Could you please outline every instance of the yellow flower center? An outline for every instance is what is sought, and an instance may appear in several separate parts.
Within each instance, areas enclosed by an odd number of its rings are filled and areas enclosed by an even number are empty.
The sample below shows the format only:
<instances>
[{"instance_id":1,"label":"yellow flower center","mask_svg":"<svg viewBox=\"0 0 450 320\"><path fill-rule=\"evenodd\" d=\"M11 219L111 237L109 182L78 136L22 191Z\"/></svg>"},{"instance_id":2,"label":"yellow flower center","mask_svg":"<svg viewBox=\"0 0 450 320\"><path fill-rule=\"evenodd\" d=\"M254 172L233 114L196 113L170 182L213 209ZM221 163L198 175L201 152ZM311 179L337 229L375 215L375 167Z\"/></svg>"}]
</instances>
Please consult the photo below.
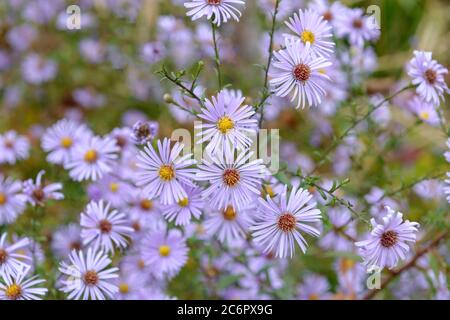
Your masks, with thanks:
<instances>
[{"instance_id":1,"label":"yellow flower center","mask_svg":"<svg viewBox=\"0 0 450 320\"><path fill-rule=\"evenodd\" d=\"M153 204L151 200L147 199L145 199L141 201L140 204L141 209L145 210L149 210L153 208Z\"/></svg>"},{"instance_id":2,"label":"yellow flower center","mask_svg":"<svg viewBox=\"0 0 450 320\"><path fill-rule=\"evenodd\" d=\"M267 195L271 198L273 198L275 195L275 193L270 185L264 185L263 187L262 194L265 199Z\"/></svg>"},{"instance_id":3,"label":"yellow flower center","mask_svg":"<svg viewBox=\"0 0 450 320\"><path fill-rule=\"evenodd\" d=\"M2 205L6 203L7 199L6 195L4 193L0 192L0 205Z\"/></svg>"},{"instance_id":4,"label":"yellow flower center","mask_svg":"<svg viewBox=\"0 0 450 320\"><path fill-rule=\"evenodd\" d=\"M225 134L230 130L234 128L234 124L233 120L229 117L227 116L223 116L218 120L217 125L218 130L222 133Z\"/></svg>"},{"instance_id":5,"label":"yellow flower center","mask_svg":"<svg viewBox=\"0 0 450 320\"><path fill-rule=\"evenodd\" d=\"M429 120L430 116L430 114L426 111L421 111L419 115L421 119L428 120Z\"/></svg>"},{"instance_id":6,"label":"yellow flower center","mask_svg":"<svg viewBox=\"0 0 450 320\"><path fill-rule=\"evenodd\" d=\"M12 300L16 300L20 298L22 293L22 288L17 284L13 284L9 286L8 286L5 291L5 294L7 298Z\"/></svg>"},{"instance_id":7,"label":"yellow flower center","mask_svg":"<svg viewBox=\"0 0 450 320\"><path fill-rule=\"evenodd\" d=\"M340 269L343 273L347 273L349 270L353 269L354 265L355 265L355 261L350 259L344 258L343 260L342 258L340 265Z\"/></svg>"},{"instance_id":8,"label":"yellow flower center","mask_svg":"<svg viewBox=\"0 0 450 320\"><path fill-rule=\"evenodd\" d=\"M170 254L171 250L169 246L165 245L163 245L159 247L159 251L160 255L166 257Z\"/></svg>"},{"instance_id":9,"label":"yellow flower center","mask_svg":"<svg viewBox=\"0 0 450 320\"><path fill-rule=\"evenodd\" d=\"M228 206L223 212L223 216L225 219L226 220L231 221L235 219L236 217L236 212L232 206Z\"/></svg>"},{"instance_id":10,"label":"yellow flower center","mask_svg":"<svg viewBox=\"0 0 450 320\"><path fill-rule=\"evenodd\" d=\"M117 183L110 183L110 187L109 185L111 192L116 193L119 189L119 184Z\"/></svg>"},{"instance_id":11,"label":"yellow flower center","mask_svg":"<svg viewBox=\"0 0 450 320\"><path fill-rule=\"evenodd\" d=\"M303 43L310 42L312 44L314 43L315 39L315 37L313 33L309 30L304 30L301 34L301 39Z\"/></svg>"},{"instance_id":12,"label":"yellow flower center","mask_svg":"<svg viewBox=\"0 0 450 320\"><path fill-rule=\"evenodd\" d=\"M123 294L125 294L129 293L129 288L128 284L124 283L121 283L119 286L119 292Z\"/></svg>"},{"instance_id":13,"label":"yellow flower center","mask_svg":"<svg viewBox=\"0 0 450 320\"><path fill-rule=\"evenodd\" d=\"M167 181L169 181L173 179L175 175L175 173L173 167L170 165L162 165L159 170L159 176L162 180Z\"/></svg>"},{"instance_id":14,"label":"yellow flower center","mask_svg":"<svg viewBox=\"0 0 450 320\"><path fill-rule=\"evenodd\" d=\"M60 142L61 146L66 149L70 148L72 146L73 142L73 140L69 137L63 137Z\"/></svg>"},{"instance_id":15,"label":"yellow flower center","mask_svg":"<svg viewBox=\"0 0 450 320\"><path fill-rule=\"evenodd\" d=\"M85 153L84 160L89 163L95 163L97 160L98 156L96 151L92 149L90 149Z\"/></svg>"},{"instance_id":16,"label":"yellow flower center","mask_svg":"<svg viewBox=\"0 0 450 320\"><path fill-rule=\"evenodd\" d=\"M233 168L229 169L225 169L223 175L223 181L227 186L232 187L236 185L240 180L240 175L239 171Z\"/></svg>"},{"instance_id":17,"label":"yellow flower center","mask_svg":"<svg viewBox=\"0 0 450 320\"><path fill-rule=\"evenodd\" d=\"M186 207L189 203L189 202L188 198L185 198L183 199L179 201L178 200L178 205L181 207Z\"/></svg>"}]
</instances>

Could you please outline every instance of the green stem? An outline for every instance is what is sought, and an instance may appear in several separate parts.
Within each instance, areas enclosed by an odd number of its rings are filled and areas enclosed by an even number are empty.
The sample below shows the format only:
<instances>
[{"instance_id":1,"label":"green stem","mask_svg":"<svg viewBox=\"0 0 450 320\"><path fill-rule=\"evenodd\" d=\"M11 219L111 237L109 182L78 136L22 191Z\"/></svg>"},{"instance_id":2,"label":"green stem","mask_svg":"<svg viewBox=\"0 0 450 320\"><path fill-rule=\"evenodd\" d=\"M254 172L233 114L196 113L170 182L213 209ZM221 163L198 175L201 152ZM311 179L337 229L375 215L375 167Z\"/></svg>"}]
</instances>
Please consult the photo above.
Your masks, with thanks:
<instances>
[{"instance_id":1,"label":"green stem","mask_svg":"<svg viewBox=\"0 0 450 320\"><path fill-rule=\"evenodd\" d=\"M217 37L216 32L217 26L212 22L211 21L212 31L212 35L214 47L215 57L215 61L217 74L218 80L219 92L222 88L222 82L221 69L221 65L218 47L217 44Z\"/></svg>"},{"instance_id":2,"label":"green stem","mask_svg":"<svg viewBox=\"0 0 450 320\"><path fill-rule=\"evenodd\" d=\"M264 115L264 109L266 100L271 96L268 89L268 83L269 71L271 63L273 56L273 49L274 36L276 24L276 18L281 0L276 0L274 9L274 13L272 17L272 24L271 29L269 32L270 41L269 42L268 53L268 57L267 64L265 70L264 84L263 88L262 97L257 107L261 109L259 123L259 127L261 127L263 121Z\"/></svg>"}]
</instances>

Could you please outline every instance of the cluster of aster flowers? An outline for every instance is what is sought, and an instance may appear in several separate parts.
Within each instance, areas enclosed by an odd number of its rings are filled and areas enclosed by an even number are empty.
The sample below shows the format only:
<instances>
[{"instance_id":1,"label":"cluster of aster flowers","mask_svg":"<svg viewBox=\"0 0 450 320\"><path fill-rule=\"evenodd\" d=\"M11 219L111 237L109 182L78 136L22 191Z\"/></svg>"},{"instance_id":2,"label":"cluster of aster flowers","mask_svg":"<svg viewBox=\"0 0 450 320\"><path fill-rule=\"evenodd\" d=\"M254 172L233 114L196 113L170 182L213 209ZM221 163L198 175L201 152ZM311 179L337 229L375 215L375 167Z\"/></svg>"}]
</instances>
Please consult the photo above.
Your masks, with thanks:
<instances>
[{"instance_id":1,"label":"cluster of aster flowers","mask_svg":"<svg viewBox=\"0 0 450 320\"><path fill-rule=\"evenodd\" d=\"M105 106L107 97L91 86L80 87L69 94L64 118L45 128L41 127L27 137L10 130L0 134L0 165L10 167L28 160L33 147L41 147L51 170L38 168L35 179L20 180L0 172L0 300L42 299L48 292L47 283L55 283L59 297L70 299L170 299L168 285L184 270L196 269L208 295L232 299L263 299L276 297L285 285L285 277L296 256L320 250L337 252L337 258L332 266L338 280L333 289L325 276L307 271L293 294L298 299L362 298L371 292L364 286L367 270L373 267L394 269L408 259L429 270L429 262L414 256L416 240L425 244L419 223L407 220L409 206L381 187L369 186L362 201L347 194L340 187L346 184L314 176L322 162L332 160L331 171L341 178L349 172L353 160L365 152L359 134L367 132L374 123L380 130L388 128L392 121L392 102L379 93L368 97L369 112L339 139L321 161L316 162L292 145L283 142L280 149L285 166L275 175L258 156L254 139L262 128L262 123L276 118L287 106L316 107L303 111L316 126L309 143L317 149L335 134L330 120L349 97L349 92L375 68L376 60L371 44L380 36L379 25L360 8L348 8L338 2L310 1L308 9L300 9L296 0L258 1L257 5L265 15L271 11L274 25L269 41L269 57L260 54L267 60L266 81L259 104L241 91L222 87L220 66L237 58L227 37L220 37L221 25L239 22L247 1L233 0L174 1L174 5L183 5L194 26L194 32L180 17L158 16L156 37L137 48L139 62L130 64L126 76L135 101L146 101L151 97L167 103L171 114L179 123L188 124L195 120L196 145L205 152L196 160L185 144L169 138L162 122L151 121L139 111L127 112L122 120L123 125L100 135L82 120L86 113ZM432 58L431 52L415 51L406 68L413 94L401 97L401 102L422 122L435 126L444 125L439 105L449 91L444 79L447 69ZM157 80L141 70L171 58L177 67L186 67L201 58L216 62L219 89L213 93L199 78L205 62L199 62L191 84L184 80L185 71L162 74L178 88L165 95ZM37 36L34 26L56 19L60 28L63 18L56 17L63 1L56 1L54 6L43 0L34 5L44 16L23 13L29 23L8 32L8 42L15 53L26 52ZM82 209L64 217L64 223L48 232L48 249L55 258L57 274L45 279L36 267L46 260L39 220L58 214L51 210L53 200L82 203ZM77 49L84 62L93 67L106 63L122 71L129 61L119 48L85 36ZM21 62L22 77L28 85L42 88L62 71L58 62L35 53L28 53ZM450 175L448 180L427 179L414 184L414 193L425 201L440 201L444 194L450 204ZM401 275L400 281L406 283L413 277L415 287L436 289L438 298L448 297L445 274L430 273L431 285L412 270ZM135 21L140 8L134 3L125 9L112 0L110 9L118 18ZM30 234L25 237L10 231L25 214L31 222ZM5 92L5 105L13 109L19 88L9 87ZM83 18L83 27L92 28L98 21L88 13ZM285 20L282 32L275 30L277 20ZM216 285L223 278L232 280L229 286ZM385 147L387 138L381 137L377 143ZM370 214L370 223L359 212ZM267 47L267 38L259 41ZM450 150L444 156L450 162ZM44 176L56 182L46 183ZM417 289L413 286L405 295Z\"/></svg>"}]
</instances>

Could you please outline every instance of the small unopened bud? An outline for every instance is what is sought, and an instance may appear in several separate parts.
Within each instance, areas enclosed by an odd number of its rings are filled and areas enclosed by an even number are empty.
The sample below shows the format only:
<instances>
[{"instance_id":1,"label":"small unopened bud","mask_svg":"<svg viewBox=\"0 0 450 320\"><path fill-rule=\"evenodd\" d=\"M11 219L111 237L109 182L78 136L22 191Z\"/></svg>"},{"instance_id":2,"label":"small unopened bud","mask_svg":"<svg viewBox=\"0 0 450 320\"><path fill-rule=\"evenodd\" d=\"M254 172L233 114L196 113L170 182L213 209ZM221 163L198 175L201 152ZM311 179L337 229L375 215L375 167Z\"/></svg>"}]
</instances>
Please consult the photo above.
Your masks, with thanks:
<instances>
[{"instance_id":1,"label":"small unopened bud","mask_svg":"<svg viewBox=\"0 0 450 320\"><path fill-rule=\"evenodd\" d=\"M165 94L164 94L163 98L165 102L169 104L174 103L174 101L172 95L168 93L167 93Z\"/></svg>"}]
</instances>

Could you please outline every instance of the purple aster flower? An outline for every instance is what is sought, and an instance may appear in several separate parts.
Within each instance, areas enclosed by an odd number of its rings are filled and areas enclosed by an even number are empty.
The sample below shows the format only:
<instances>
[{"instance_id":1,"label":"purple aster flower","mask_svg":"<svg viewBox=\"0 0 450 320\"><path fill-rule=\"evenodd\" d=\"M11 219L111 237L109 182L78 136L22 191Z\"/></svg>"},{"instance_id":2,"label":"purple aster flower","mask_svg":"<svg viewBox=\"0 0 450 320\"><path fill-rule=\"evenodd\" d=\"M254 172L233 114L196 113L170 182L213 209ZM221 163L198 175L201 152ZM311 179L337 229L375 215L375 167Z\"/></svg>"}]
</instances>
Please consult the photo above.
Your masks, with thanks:
<instances>
[{"instance_id":1,"label":"purple aster flower","mask_svg":"<svg viewBox=\"0 0 450 320\"><path fill-rule=\"evenodd\" d=\"M286 37L285 43L287 48L274 53L274 57L273 68L271 72L272 79L270 83L276 96L283 97L292 94L291 101L297 100L297 109L301 104L303 109L307 103L311 106L317 106L321 103L322 98L325 94L325 90L321 86L322 81L331 79L322 70L332 64L324 57L313 57L310 52L310 42L306 42L304 46L300 40L293 41Z\"/></svg>"},{"instance_id":2,"label":"purple aster flower","mask_svg":"<svg viewBox=\"0 0 450 320\"><path fill-rule=\"evenodd\" d=\"M179 225L184 226L190 223L192 218L199 219L204 204L201 195L202 190L198 187L184 186L185 192L186 190L187 197L173 204L161 207L162 212L164 217L170 222L174 221L175 225Z\"/></svg>"},{"instance_id":3,"label":"purple aster flower","mask_svg":"<svg viewBox=\"0 0 450 320\"><path fill-rule=\"evenodd\" d=\"M95 64L101 63L104 59L106 50L105 46L99 41L94 39L84 39L80 42L79 46L80 52L83 57L90 63Z\"/></svg>"},{"instance_id":4,"label":"purple aster flower","mask_svg":"<svg viewBox=\"0 0 450 320\"><path fill-rule=\"evenodd\" d=\"M336 33L339 37L347 37L351 45L356 46L360 48L364 48L365 41L372 41L378 39L380 35L380 31L374 16L364 16L364 12L361 8L349 9L347 7L345 11L342 15L337 21L335 29Z\"/></svg>"},{"instance_id":5,"label":"purple aster flower","mask_svg":"<svg viewBox=\"0 0 450 320\"><path fill-rule=\"evenodd\" d=\"M230 153L225 153L219 152L211 161L204 159L202 164L199 165L196 180L203 181L207 181L211 184L202 192L203 198L208 199L215 208L224 209L231 204L235 209L239 210L254 200L259 196L261 188L262 180L266 170L261 159L250 161L251 157L253 156L253 152L241 152L235 156L234 152Z\"/></svg>"},{"instance_id":6,"label":"purple aster flower","mask_svg":"<svg viewBox=\"0 0 450 320\"><path fill-rule=\"evenodd\" d=\"M159 278L165 275L172 277L177 274L187 261L188 257L188 249L185 238L182 236L180 231L174 229L167 231L164 229L156 230L148 234L141 242L140 250L142 258L147 266L152 270L155 275Z\"/></svg>"},{"instance_id":7,"label":"purple aster flower","mask_svg":"<svg viewBox=\"0 0 450 320\"><path fill-rule=\"evenodd\" d=\"M113 300L141 300L141 291L148 290L146 283L138 274L132 273L122 273L116 280L115 282L118 287L118 292L114 295Z\"/></svg>"},{"instance_id":8,"label":"purple aster flower","mask_svg":"<svg viewBox=\"0 0 450 320\"><path fill-rule=\"evenodd\" d=\"M91 201L87 206L85 212L81 213L81 217L80 224L82 229L81 234L84 245L91 245L96 249L100 249L113 254L115 247L120 249L127 247L127 239L134 231L129 225L129 223L125 214L114 209L110 210L110 205L102 200L98 202Z\"/></svg>"},{"instance_id":9,"label":"purple aster flower","mask_svg":"<svg viewBox=\"0 0 450 320\"><path fill-rule=\"evenodd\" d=\"M295 250L295 241L299 246L304 254L306 251L307 243L300 231L316 237L320 236L320 232L314 225L320 224L321 218L321 214L320 210L316 208L316 202L310 200L314 197L307 191L301 188L293 187L288 199L287 190L287 186L276 202L268 196L266 201L259 197L258 220L251 228L255 242L265 248L263 252L274 252L278 258L293 257Z\"/></svg>"},{"instance_id":10,"label":"purple aster flower","mask_svg":"<svg viewBox=\"0 0 450 320\"><path fill-rule=\"evenodd\" d=\"M315 11L322 16L324 20L329 22L334 27L335 27L339 19L345 16L346 7L342 5L339 1L330 2L326 0L316 0L309 2L309 7Z\"/></svg>"},{"instance_id":11,"label":"purple aster flower","mask_svg":"<svg viewBox=\"0 0 450 320\"><path fill-rule=\"evenodd\" d=\"M150 143L142 150L138 156L138 161L137 165L140 169L139 177L136 184L143 188L144 194L152 199L159 196L162 204L172 204L182 200L188 196L183 187L183 185L192 186L196 170L190 167L195 164L195 160L191 159L192 154L187 154L181 157L179 157L184 145L177 142L171 150L170 145L170 140L166 138L162 141L158 140L158 147L159 155Z\"/></svg>"},{"instance_id":12,"label":"purple aster flower","mask_svg":"<svg viewBox=\"0 0 450 320\"><path fill-rule=\"evenodd\" d=\"M379 225L373 218L371 221L373 229L368 239L363 241L356 242L355 245L361 248L361 252L365 264L370 266L374 265L383 268L386 266L391 269L395 267L399 260L404 260L409 250L408 242L415 243L419 224L415 222L410 222L409 220L403 221L403 214L388 207L386 207L388 214L383 218L383 222Z\"/></svg>"},{"instance_id":13,"label":"purple aster flower","mask_svg":"<svg viewBox=\"0 0 450 320\"><path fill-rule=\"evenodd\" d=\"M194 128L203 130L196 135L202 137L197 143L209 142L206 148L207 152L213 155L219 152L231 152L235 148L242 150L246 149L251 145L252 141L248 136L252 134L256 134L257 126L257 120L253 117L255 113L254 108L242 104L246 98L239 95L233 96L227 92L221 91L216 97L212 97L212 101L208 100L205 101L205 107L198 116L207 122L206 124L202 123Z\"/></svg>"},{"instance_id":14,"label":"purple aster flower","mask_svg":"<svg viewBox=\"0 0 450 320\"><path fill-rule=\"evenodd\" d=\"M38 33L36 29L32 26L27 24L23 24L13 28L8 32L6 37L8 42L15 50L20 51L24 51L28 49L33 41L37 38Z\"/></svg>"},{"instance_id":15,"label":"purple aster flower","mask_svg":"<svg viewBox=\"0 0 450 320\"><path fill-rule=\"evenodd\" d=\"M141 59L145 62L149 64L154 64L160 61L164 58L166 54L164 45L160 42L149 42L147 43L146 43L141 46L140 53Z\"/></svg>"},{"instance_id":16,"label":"purple aster flower","mask_svg":"<svg viewBox=\"0 0 450 320\"><path fill-rule=\"evenodd\" d=\"M30 272L30 267L23 267L15 273L11 274L5 274L3 277L3 281L0 281L0 300L41 300L41 296L43 296L47 293L48 289L37 286L45 282L45 280L41 279L37 276L28 277L28 273Z\"/></svg>"},{"instance_id":17,"label":"purple aster flower","mask_svg":"<svg viewBox=\"0 0 450 320\"><path fill-rule=\"evenodd\" d=\"M111 172L117 158L118 147L113 139L106 137L105 138L93 136L79 144L75 145L70 161L63 167L71 172L68 172L73 180L80 181L90 179L94 181L102 177L106 174Z\"/></svg>"},{"instance_id":18,"label":"purple aster flower","mask_svg":"<svg viewBox=\"0 0 450 320\"><path fill-rule=\"evenodd\" d=\"M26 196L28 201L34 206L38 205L42 206L46 200L59 200L64 199L64 195L61 191L63 186L62 183L54 183L46 185L45 186L42 180L42 176L46 173L42 169L38 174L35 183L31 178L23 183L23 191Z\"/></svg>"},{"instance_id":19,"label":"purple aster flower","mask_svg":"<svg viewBox=\"0 0 450 320\"><path fill-rule=\"evenodd\" d=\"M128 127L124 127L120 128L116 128L111 132L109 136L117 141L116 142L116 143L122 151L126 149L134 149L134 146L132 136L132 130Z\"/></svg>"},{"instance_id":20,"label":"purple aster flower","mask_svg":"<svg viewBox=\"0 0 450 320\"><path fill-rule=\"evenodd\" d=\"M332 229L325 235L320 240L320 246L324 248L329 250L342 251L350 251L353 247L353 243L350 239L356 238L356 231L355 226L352 220L351 214L347 208L338 207L334 207L329 209L327 213L330 221L332 225Z\"/></svg>"},{"instance_id":21,"label":"purple aster flower","mask_svg":"<svg viewBox=\"0 0 450 320\"><path fill-rule=\"evenodd\" d=\"M211 209L204 223L204 227L209 235L217 237L220 242L230 245L232 241L240 239L245 239L249 230L249 226L253 224L252 213L256 209L250 205L239 210L235 210L230 204L224 209Z\"/></svg>"},{"instance_id":22,"label":"purple aster flower","mask_svg":"<svg viewBox=\"0 0 450 320\"><path fill-rule=\"evenodd\" d=\"M47 82L51 80L56 76L57 70L57 64L52 60L46 60L38 55L33 53L25 58L22 63L22 74L25 80L31 84L38 85Z\"/></svg>"},{"instance_id":23,"label":"purple aster flower","mask_svg":"<svg viewBox=\"0 0 450 320\"><path fill-rule=\"evenodd\" d=\"M331 298L330 289L329 283L325 277L312 274L305 277L303 282L298 288L298 295L299 299L304 300L326 300Z\"/></svg>"},{"instance_id":24,"label":"purple aster flower","mask_svg":"<svg viewBox=\"0 0 450 320\"><path fill-rule=\"evenodd\" d=\"M85 87L87 88L81 88L74 91L72 95L74 100L80 105L85 108L88 109L99 108L105 105L106 100L105 96L101 94L96 92L96 90L90 87Z\"/></svg>"},{"instance_id":25,"label":"purple aster flower","mask_svg":"<svg viewBox=\"0 0 450 320\"><path fill-rule=\"evenodd\" d=\"M12 275L19 272L20 270L28 265L26 262L32 261L30 257L26 255L21 253L29 244L29 239L23 238L19 240L12 244L8 244L7 239L7 234L3 233L0 237L0 277L3 277L7 275Z\"/></svg>"},{"instance_id":26,"label":"purple aster flower","mask_svg":"<svg viewBox=\"0 0 450 320\"><path fill-rule=\"evenodd\" d=\"M325 19L316 12L312 10L306 10L304 11L300 9L298 14L296 13L285 22L288 27L295 35L289 34L284 34L285 37L300 39L305 45L308 41L310 44L310 51L312 55L327 57L333 54L334 43L330 41L332 37L331 26Z\"/></svg>"},{"instance_id":27,"label":"purple aster flower","mask_svg":"<svg viewBox=\"0 0 450 320\"><path fill-rule=\"evenodd\" d=\"M159 125L158 122L150 121L138 121L133 125L131 137L133 141L137 144L146 144L152 141L158 134L159 129Z\"/></svg>"},{"instance_id":28,"label":"purple aster flower","mask_svg":"<svg viewBox=\"0 0 450 320\"><path fill-rule=\"evenodd\" d=\"M423 199L430 200L436 199L437 200L441 199L443 194L443 185L442 181L435 179L428 179L416 184L413 188L413 191L419 196Z\"/></svg>"},{"instance_id":29,"label":"purple aster flower","mask_svg":"<svg viewBox=\"0 0 450 320\"><path fill-rule=\"evenodd\" d=\"M205 16L209 19L213 18L213 23L219 26L223 23L225 23L232 18L238 22L242 13L234 6L237 5L245 5L245 2L240 0L190 0L192 1L185 2L184 6L189 9L186 15L192 17L193 21L198 19L203 16Z\"/></svg>"},{"instance_id":30,"label":"purple aster flower","mask_svg":"<svg viewBox=\"0 0 450 320\"><path fill-rule=\"evenodd\" d=\"M26 204L27 197L21 193L22 191L22 183L14 180L11 178L6 178L0 173L0 225L13 223L20 214L24 211Z\"/></svg>"},{"instance_id":31,"label":"purple aster flower","mask_svg":"<svg viewBox=\"0 0 450 320\"><path fill-rule=\"evenodd\" d=\"M341 258L336 261L334 266L337 273L339 286L339 294L344 296L342 298L350 299L354 299L358 298L361 293L366 288L364 286L367 275L365 268L361 264L356 261L349 258Z\"/></svg>"},{"instance_id":32,"label":"purple aster flower","mask_svg":"<svg viewBox=\"0 0 450 320\"><path fill-rule=\"evenodd\" d=\"M25 20L39 24L43 24L47 23L53 19L64 7L64 0L35 0L25 5L22 12L22 15Z\"/></svg>"},{"instance_id":33,"label":"purple aster flower","mask_svg":"<svg viewBox=\"0 0 450 320\"><path fill-rule=\"evenodd\" d=\"M54 233L52 237L52 249L55 254L60 258L65 258L71 254L72 250L79 250L83 249L81 234L81 229L78 224L72 224L65 226L61 227L56 231Z\"/></svg>"},{"instance_id":34,"label":"purple aster flower","mask_svg":"<svg viewBox=\"0 0 450 320\"><path fill-rule=\"evenodd\" d=\"M104 300L107 298L112 298L118 291L118 287L113 283L113 279L118 277L117 270L119 269L114 267L108 268L111 263L111 259L109 258L101 251L97 252L89 248L86 255L81 251L73 250L69 257L70 263L62 262L58 270L66 277L62 282L63 287L60 290L65 293L68 293L68 299L73 299L77 300L81 299L86 300L90 299L95 300Z\"/></svg>"},{"instance_id":35,"label":"purple aster flower","mask_svg":"<svg viewBox=\"0 0 450 320\"><path fill-rule=\"evenodd\" d=\"M19 135L14 131L9 131L0 136L0 164L5 163L11 164L15 164L17 160L22 160L28 158L30 145L28 139L24 136Z\"/></svg>"},{"instance_id":36,"label":"purple aster flower","mask_svg":"<svg viewBox=\"0 0 450 320\"><path fill-rule=\"evenodd\" d=\"M445 81L444 75L448 73L448 70L432 58L432 52L414 51L414 56L408 64L407 69L408 74L412 79L412 83L419 86L415 89L422 99L437 106L440 104L439 99L444 97L444 93L448 93L450 92Z\"/></svg>"},{"instance_id":37,"label":"purple aster flower","mask_svg":"<svg viewBox=\"0 0 450 320\"><path fill-rule=\"evenodd\" d=\"M413 113L421 120L426 123L432 126L438 126L440 122L438 112L434 104L425 101L419 97L415 96L408 102L408 106Z\"/></svg>"},{"instance_id":38,"label":"purple aster flower","mask_svg":"<svg viewBox=\"0 0 450 320\"><path fill-rule=\"evenodd\" d=\"M95 198L98 198L98 194L104 200L108 202L115 208L123 208L130 200L132 196L133 188L128 182L124 181L120 178L112 174L108 174L101 179L97 181L92 185L96 187L95 189L98 193Z\"/></svg>"}]
</instances>

